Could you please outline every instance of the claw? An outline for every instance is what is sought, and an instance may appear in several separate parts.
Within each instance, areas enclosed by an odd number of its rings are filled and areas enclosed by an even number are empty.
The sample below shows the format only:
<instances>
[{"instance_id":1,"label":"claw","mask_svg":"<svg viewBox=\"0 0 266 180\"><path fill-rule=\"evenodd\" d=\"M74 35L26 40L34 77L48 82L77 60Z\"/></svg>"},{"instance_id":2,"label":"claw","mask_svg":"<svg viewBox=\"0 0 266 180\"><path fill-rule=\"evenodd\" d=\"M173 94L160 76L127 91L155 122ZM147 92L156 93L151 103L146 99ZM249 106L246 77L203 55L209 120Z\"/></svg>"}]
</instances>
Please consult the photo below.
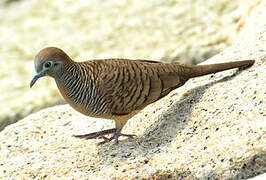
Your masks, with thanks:
<instances>
[{"instance_id":1,"label":"claw","mask_svg":"<svg viewBox=\"0 0 266 180\"><path fill-rule=\"evenodd\" d=\"M110 138L104 137L106 136L101 136L102 139L103 137L103 141L98 143L97 145L101 145L111 141Z\"/></svg>"}]
</instances>

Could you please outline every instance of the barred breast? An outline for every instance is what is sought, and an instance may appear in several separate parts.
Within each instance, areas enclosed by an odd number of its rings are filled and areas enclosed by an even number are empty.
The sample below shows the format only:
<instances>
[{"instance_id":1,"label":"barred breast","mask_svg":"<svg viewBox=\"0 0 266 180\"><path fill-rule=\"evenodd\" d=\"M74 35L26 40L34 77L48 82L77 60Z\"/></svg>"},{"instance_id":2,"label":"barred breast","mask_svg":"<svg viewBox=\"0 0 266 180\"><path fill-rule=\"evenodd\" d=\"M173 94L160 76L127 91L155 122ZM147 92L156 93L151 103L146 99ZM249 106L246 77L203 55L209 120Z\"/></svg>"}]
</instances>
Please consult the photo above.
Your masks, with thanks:
<instances>
[{"instance_id":1,"label":"barred breast","mask_svg":"<svg viewBox=\"0 0 266 180\"><path fill-rule=\"evenodd\" d=\"M96 72L92 73L91 71L93 67L88 63L73 63L72 65L67 67L67 68L64 72L60 78L56 79L56 83L60 92L66 101L76 110L86 115L94 117L101 117L110 118L111 114L107 107L107 104L99 92L99 87L97 87L95 77Z\"/></svg>"}]
</instances>

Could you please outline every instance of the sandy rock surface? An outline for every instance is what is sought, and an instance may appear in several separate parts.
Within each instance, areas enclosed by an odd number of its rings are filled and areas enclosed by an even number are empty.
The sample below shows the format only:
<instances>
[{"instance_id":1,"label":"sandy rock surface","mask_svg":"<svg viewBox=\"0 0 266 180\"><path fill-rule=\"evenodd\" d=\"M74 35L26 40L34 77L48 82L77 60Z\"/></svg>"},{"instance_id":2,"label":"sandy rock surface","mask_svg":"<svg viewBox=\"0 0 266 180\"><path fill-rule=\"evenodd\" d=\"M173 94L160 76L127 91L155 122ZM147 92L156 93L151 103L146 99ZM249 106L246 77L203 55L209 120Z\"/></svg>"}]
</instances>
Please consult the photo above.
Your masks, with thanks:
<instances>
[{"instance_id":1,"label":"sandy rock surface","mask_svg":"<svg viewBox=\"0 0 266 180\"><path fill-rule=\"evenodd\" d=\"M81 134L109 128L115 126L111 121L91 118L81 115L67 105L52 107L31 115L20 121L5 128L0 134L0 177L5 179L20 178L69 178L74 177L78 179L114 179L159 178L180 179L204 178L235 179L252 177L266 172L266 124L265 97L266 91L265 64L266 54L265 50L266 32L266 14L265 10L266 1L262 1L260 5L253 10L236 42L229 48L204 63L211 63L245 59L256 59L256 64L249 69L241 70L231 70L190 80L182 87L177 89L161 100L149 106L129 121L122 132L133 133L138 136L134 139L127 139L121 140L120 144L111 143L100 146L95 145L101 140L82 140L72 137L73 134Z\"/></svg>"},{"instance_id":2,"label":"sandy rock surface","mask_svg":"<svg viewBox=\"0 0 266 180\"><path fill-rule=\"evenodd\" d=\"M252 178L249 179L251 180L262 180L266 179L266 173L262 174Z\"/></svg>"},{"instance_id":3,"label":"sandy rock surface","mask_svg":"<svg viewBox=\"0 0 266 180\"><path fill-rule=\"evenodd\" d=\"M69 0L65 1L45 0L38 1L34 0L1 0L0 5L0 48L0 107L1 111L0 118L0 130L9 124L31 113L48 106L61 103L57 89L51 79L43 79L38 82L33 89L29 89L29 83L34 72L33 65L33 59L37 52L47 46L57 46L65 50L73 59L84 60L95 58L107 58L114 57L154 59L168 61L178 61L192 63L199 62L217 53L222 49L231 44L237 33L237 23L246 12L250 4L249 0L221 0L217 1L209 0L184 0L162 0L132 1L128 0L118 1L110 0L106 1L94 0L87 1L81 0Z\"/></svg>"}]
</instances>

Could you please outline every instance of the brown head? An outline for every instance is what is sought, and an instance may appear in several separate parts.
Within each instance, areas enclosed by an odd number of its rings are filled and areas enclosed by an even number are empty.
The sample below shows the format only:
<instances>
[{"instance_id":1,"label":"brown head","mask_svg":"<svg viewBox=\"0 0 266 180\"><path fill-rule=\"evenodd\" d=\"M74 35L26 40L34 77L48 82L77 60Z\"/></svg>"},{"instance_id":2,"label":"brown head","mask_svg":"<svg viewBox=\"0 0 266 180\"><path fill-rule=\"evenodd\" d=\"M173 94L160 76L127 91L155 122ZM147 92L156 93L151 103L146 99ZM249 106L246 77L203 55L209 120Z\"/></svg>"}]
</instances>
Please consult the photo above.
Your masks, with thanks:
<instances>
[{"instance_id":1,"label":"brown head","mask_svg":"<svg viewBox=\"0 0 266 180\"><path fill-rule=\"evenodd\" d=\"M36 56L34 60L36 74L34 76L30 84L30 87L32 87L37 80L41 77L46 76L50 76L56 79L60 75L64 68L67 64L73 62L69 56L62 50L58 48L54 47L49 47L42 49Z\"/></svg>"}]
</instances>

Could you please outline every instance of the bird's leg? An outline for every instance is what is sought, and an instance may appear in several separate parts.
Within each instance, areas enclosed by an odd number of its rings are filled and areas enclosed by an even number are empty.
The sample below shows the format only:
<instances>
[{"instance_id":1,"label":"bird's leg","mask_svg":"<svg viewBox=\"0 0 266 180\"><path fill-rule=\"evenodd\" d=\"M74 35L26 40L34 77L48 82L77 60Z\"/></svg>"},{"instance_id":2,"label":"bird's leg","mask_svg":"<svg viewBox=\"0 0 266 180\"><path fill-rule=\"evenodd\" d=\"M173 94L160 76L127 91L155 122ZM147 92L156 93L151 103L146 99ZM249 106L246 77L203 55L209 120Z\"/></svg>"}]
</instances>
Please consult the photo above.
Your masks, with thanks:
<instances>
[{"instance_id":1,"label":"bird's leg","mask_svg":"<svg viewBox=\"0 0 266 180\"><path fill-rule=\"evenodd\" d=\"M129 138L132 138L136 135L129 134L125 134L121 133L121 129L113 128L114 129L110 129L97 132L81 135L74 135L74 137L87 139L102 138L103 138L104 141L103 141L97 144L100 144L98 145L104 144L111 141L111 140L115 139L115 140L118 145L118 138L121 136L125 136ZM109 138L105 137L105 135L109 135L110 134L114 134Z\"/></svg>"}]
</instances>

